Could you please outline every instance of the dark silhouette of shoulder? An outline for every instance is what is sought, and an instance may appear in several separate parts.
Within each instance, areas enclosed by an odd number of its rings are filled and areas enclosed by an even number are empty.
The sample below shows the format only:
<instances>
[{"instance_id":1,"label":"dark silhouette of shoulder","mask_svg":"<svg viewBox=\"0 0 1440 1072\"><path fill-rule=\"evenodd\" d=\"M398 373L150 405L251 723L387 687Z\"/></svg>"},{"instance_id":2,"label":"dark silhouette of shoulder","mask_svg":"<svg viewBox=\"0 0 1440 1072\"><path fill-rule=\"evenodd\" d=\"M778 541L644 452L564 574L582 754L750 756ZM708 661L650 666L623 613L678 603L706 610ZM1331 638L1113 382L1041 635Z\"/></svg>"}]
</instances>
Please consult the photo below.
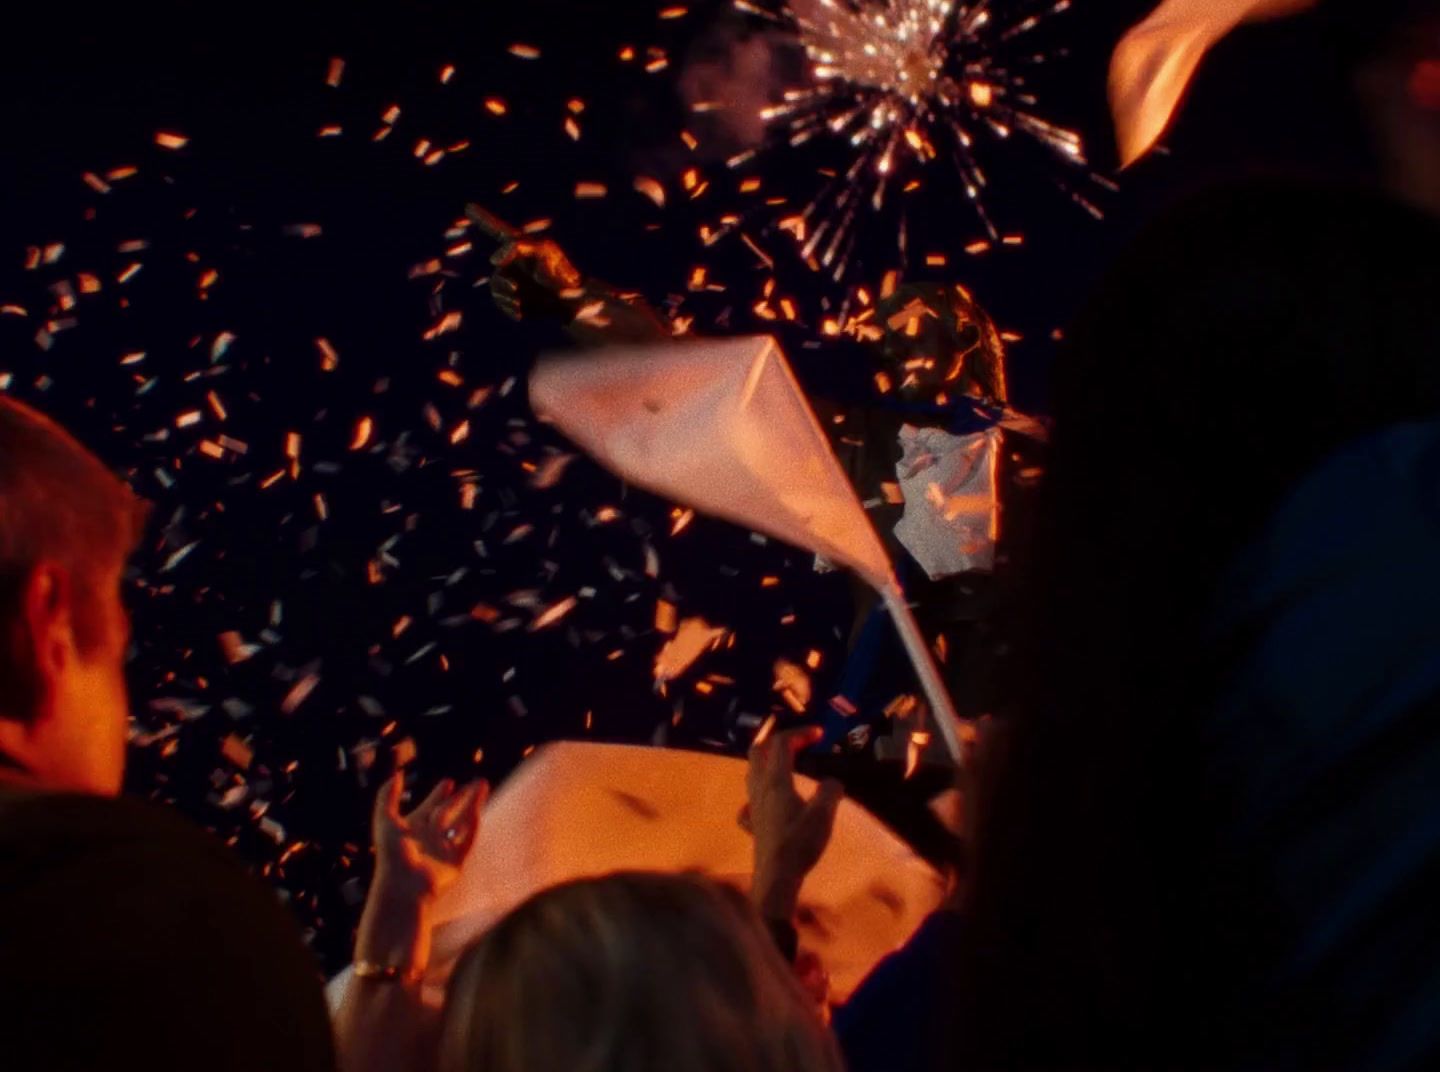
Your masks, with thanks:
<instances>
[{"instance_id":1,"label":"dark silhouette of shoulder","mask_svg":"<svg viewBox=\"0 0 1440 1072\"><path fill-rule=\"evenodd\" d=\"M137 802L0 789L0 1037L5 1038L5 1068L14 1070L142 1067L148 1069L332 1069L334 1060L318 970L288 913L269 890L247 874L221 842L163 809Z\"/></svg>"}]
</instances>

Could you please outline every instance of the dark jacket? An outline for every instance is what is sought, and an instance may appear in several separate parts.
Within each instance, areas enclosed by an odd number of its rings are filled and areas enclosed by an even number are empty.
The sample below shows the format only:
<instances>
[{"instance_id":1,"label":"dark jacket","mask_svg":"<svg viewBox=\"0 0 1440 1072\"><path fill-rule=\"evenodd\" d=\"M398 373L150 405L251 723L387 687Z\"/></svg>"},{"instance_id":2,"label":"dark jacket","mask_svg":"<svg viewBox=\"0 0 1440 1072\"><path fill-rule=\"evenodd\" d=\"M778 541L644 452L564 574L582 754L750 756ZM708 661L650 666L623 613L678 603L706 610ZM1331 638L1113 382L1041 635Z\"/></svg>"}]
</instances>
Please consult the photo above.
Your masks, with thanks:
<instances>
[{"instance_id":1,"label":"dark jacket","mask_svg":"<svg viewBox=\"0 0 1440 1072\"><path fill-rule=\"evenodd\" d=\"M163 810L130 801L23 791L0 785L0 1065L10 1072L110 1069L327 1072L336 1066L319 974L293 922L272 893L246 874L221 843Z\"/></svg>"}]
</instances>

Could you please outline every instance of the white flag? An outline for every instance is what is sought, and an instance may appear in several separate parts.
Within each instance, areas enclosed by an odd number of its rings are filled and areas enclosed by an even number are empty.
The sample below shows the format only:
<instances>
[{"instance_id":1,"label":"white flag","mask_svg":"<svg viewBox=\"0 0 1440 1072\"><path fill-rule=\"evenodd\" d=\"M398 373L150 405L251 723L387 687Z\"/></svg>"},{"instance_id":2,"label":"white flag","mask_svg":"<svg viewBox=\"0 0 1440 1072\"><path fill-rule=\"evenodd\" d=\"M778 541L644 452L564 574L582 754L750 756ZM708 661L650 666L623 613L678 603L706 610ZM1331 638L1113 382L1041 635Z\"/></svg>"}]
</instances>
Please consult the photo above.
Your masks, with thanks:
<instances>
[{"instance_id":1,"label":"white flag","mask_svg":"<svg viewBox=\"0 0 1440 1072\"><path fill-rule=\"evenodd\" d=\"M819 553L858 572L877 589L894 583L891 563L776 342L765 336L688 341L546 359L533 372L530 388L532 406L608 468L624 478L672 500Z\"/></svg>"},{"instance_id":2,"label":"white flag","mask_svg":"<svg viewBox=\"0 0 1440 1072\"><path fill-rule=\"evenodd\" d=\"M529 897L559 883L632 870L674 873L696 871L747 890L752 878L753 840L737 823L746 796L744 760L654 747L561 741L541 747L506 779L487 805L483 822L457 881L436 904L434 946L423 989L426 1002L438 1007L457 959L487 929ZM830 975L832 1000L842 1003L881 959L903 945L945 896L942 877L876 818L852 801L842 800L829 846L801 889L800 947L819 956ZM326 987L332 1009L339 1009L353 973L347 968ZM796 777L801 794L808 799L817 787L811 779Z\"/></svg>"},{"instance_id":3,"label":"white flag","mask_svg":"<svg viewBox=\"0 0 1440 1072\"><path fill-rule=\"evenodd\" d=\"M744 760L656 747L561 741L540 748L503 783L488 805L476 843L457 882L436 907L436 975L491 924L530 895L558 883L627 869L678 873L691 870L749 889L754 841L737 823L746 798ZM902 945L943 897L943 883L937 872L870 813L849 800L842 801L831 843L801 889L801 947L818 954L830 973L836 1000L843 1000L883 956ZM812 779L797 777L802 796L808 798L817 788Z\"/></svg>"}]
</instances>

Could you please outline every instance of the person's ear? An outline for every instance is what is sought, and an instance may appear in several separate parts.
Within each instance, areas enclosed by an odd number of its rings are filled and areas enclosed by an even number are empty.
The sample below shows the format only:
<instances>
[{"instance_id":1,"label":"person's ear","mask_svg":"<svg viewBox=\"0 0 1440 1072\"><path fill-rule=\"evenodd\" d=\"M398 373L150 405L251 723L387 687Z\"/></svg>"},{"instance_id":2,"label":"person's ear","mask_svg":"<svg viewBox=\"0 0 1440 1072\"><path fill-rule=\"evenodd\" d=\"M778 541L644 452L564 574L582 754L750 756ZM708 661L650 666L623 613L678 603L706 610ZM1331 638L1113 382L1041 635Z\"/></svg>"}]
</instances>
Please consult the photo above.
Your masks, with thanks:
<instances>
[{"instance_id":1,"label":"person's ear","mask_svg":"<svg viewBox=\"0 0 1440 1072\"><path fill-rule=\"evenodd\" d=\"M74 643L73 622L71 616L71 579L68 571L59 564L42 562L31 573L26 582L23 599L25 623L30 636L36 673L42 688L65 671L73 657Z\"/></svg>"}]
</instances>

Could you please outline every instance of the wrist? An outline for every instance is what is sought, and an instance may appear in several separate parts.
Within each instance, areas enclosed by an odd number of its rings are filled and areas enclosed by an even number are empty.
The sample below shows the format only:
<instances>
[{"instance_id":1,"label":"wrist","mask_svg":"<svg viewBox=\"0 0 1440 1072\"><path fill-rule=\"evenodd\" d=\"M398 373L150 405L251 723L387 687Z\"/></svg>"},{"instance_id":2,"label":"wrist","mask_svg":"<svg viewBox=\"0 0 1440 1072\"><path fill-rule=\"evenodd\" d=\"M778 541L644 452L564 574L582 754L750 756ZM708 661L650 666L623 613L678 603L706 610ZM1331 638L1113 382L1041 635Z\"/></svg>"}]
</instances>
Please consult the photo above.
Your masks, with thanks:
<instances>
[{"instance_id":1,"label":"wrist","mask_svg":"<svg viewBox=\"0 0 1440 1072\"><path fill-rule=\"evenodd\" d=\"M395 969L406 975L422 974L428 963L432 920L431 899L404 888L377 874L365 907L356 937L355 960Z\"/></svg>"},{"instance_id":2,"label":"wrist","mask_svg":"<svg viewBox=\"0 0 1440 1072\"><path fill-rule=\"evenodd\" d=\"M434 902L436 898L433 881L423 873L403 866L394 866L381 862L376 865L370 888L369 900L382 902L395 909L402 909L413 903L417 910L422 910Z\"/></svg>"},{"instance_id":3,"label":"wrist","mask_svg":"<svg viewBox=\"0 0 1440 1072\"><path fill-rule=\"evenodd\" d=\"M764 918L775 920L791 920L798 907L800 890L805 876L785 867L763 863L757 865L751 892L752 902Z\"/></svg>"}]
</instances>

